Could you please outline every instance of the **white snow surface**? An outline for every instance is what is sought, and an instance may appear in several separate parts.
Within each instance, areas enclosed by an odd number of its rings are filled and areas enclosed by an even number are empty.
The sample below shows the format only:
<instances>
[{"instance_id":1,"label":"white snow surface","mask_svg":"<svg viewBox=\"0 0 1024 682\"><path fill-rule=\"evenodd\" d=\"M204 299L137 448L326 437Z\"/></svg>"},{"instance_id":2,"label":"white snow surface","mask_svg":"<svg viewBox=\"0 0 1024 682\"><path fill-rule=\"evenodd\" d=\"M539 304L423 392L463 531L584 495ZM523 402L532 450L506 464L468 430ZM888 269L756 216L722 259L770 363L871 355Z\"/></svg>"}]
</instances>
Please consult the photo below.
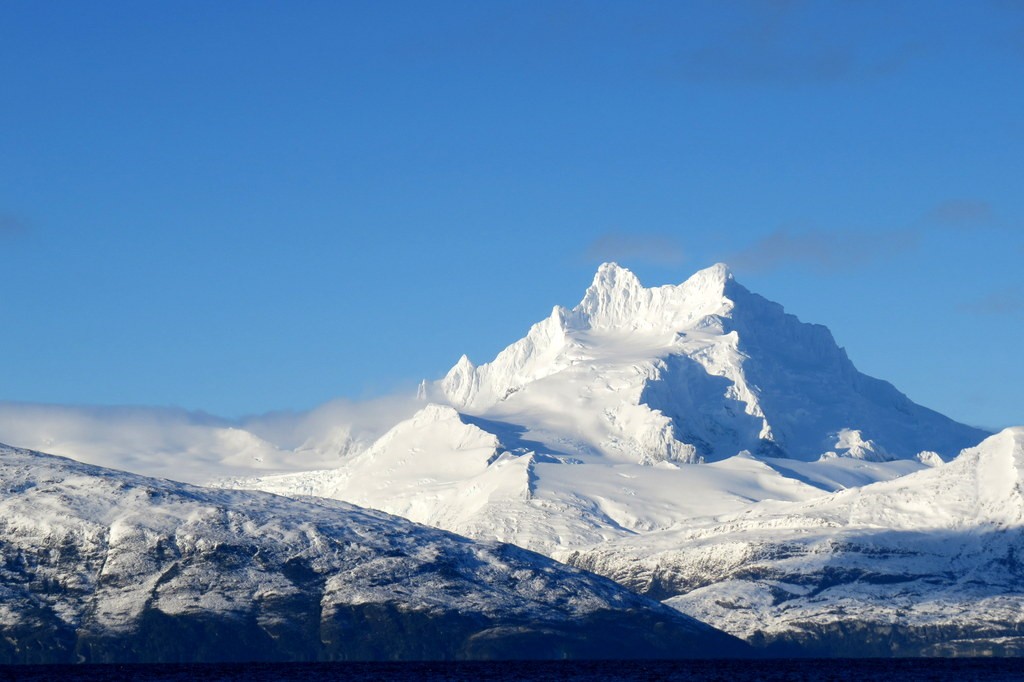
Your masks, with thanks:
<instances>
[{"instance_id":1,"label":"white snow surface","mask_svg":"<svg viewBox=\"0 0 1024 682\"><path fill-rule=\"evenodd\" d=\"M1024 566L1018 558L1024 553L1024 426L1005 430L968 449L952 461L891 480L842 491L804 502L755 504L740 513L688 523L675 529L628 538L583 550L555 553L558 558L606 575L641 592L655 595L681 610L738 636L767 638L812 632L836 623L890 624L958 633L967 628L1012 634L1024 625Z\"/></svg>"},{"instance_id":2,"label":"white snow surface","mask_svg":"<svg viewBox=\"0 0 1024 682\"><path fill-rule=\"evenodd\" d=\"M886 479L923 468L915 461L875 463L852 460L809 462L756 458L747 454L699 466L661 462L652 465L608 460L597 454L552 454L541 448L526 449L521 439L513 450L484 428L500 431L494 424L464 416L451 407L431 404L392 430L366 451L346 459L341 467L294 474L219 480L217 486L258 489L289 496L310 495L345 500L476 538L500 540L549 554L559 548L575 548L674 526L689 519L738 511L759 500L808 500L838 488Z\"/></svg>"}]
</instances>

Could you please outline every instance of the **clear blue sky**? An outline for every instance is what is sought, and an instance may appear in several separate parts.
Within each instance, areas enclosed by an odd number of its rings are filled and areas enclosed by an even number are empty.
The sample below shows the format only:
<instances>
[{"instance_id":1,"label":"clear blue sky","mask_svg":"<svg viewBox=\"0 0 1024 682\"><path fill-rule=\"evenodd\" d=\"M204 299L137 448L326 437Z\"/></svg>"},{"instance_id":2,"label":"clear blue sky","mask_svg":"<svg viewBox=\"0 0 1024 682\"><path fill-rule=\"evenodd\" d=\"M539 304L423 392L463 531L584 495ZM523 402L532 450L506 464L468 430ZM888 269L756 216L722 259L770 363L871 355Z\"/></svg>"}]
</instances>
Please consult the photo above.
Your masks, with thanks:
<instances>
[{"instance_id":1,"label":"clear blue sky","mask_svg":"<svg viewBox=\"0 0 1024 682\"><path fill-rule=\"evenodd\" d=\"M916 400L962 420L993 427L1024 421L1024 2L653 2L62 2L6 0L0 8L0 399L60 403L174 405L228 415L310 407L334 397L379 395L442 375L461 353L485 361L558 304L577 303L600 260L619 260L649 284L675 282L720 259L732 264L740 281L808 321L827 324L861 370L891 381Z\"/></svg>"}]
</instances>

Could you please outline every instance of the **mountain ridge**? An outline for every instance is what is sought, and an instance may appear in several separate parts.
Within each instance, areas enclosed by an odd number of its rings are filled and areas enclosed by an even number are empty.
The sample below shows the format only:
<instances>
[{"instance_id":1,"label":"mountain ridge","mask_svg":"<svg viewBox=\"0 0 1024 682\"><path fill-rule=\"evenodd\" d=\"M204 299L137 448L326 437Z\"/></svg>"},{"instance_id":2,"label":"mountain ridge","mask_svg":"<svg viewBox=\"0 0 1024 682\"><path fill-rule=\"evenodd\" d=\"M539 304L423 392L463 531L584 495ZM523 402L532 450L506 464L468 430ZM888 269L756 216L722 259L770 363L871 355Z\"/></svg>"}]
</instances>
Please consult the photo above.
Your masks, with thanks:
<instances>
[{"instance_id":1,"label":"mountain ridge","mask_svg":"<svg viewBox=\"0 0 1024 682\"><path fill-rule=\"evenodd\" d=\"M1024 566L1018 558L1024 553L1024 427L1013 427L994 435L949 462L900 477L799 502L754 505L741 513L692 523L688 526L615 541L576 552L555 553L558 558L599 573L762 646L790 647L810 655L947 655L1024 654ZM863 647L854 652L851 641Z\"/></svg>"},{"instance_id":2,"label":"mountain ridge","mask_svg":"<svg viewBox=\"0 0 1024 682\"><path fill-rule=\"evenodd\" d=\"M651 409L635 449L642 460L698 461L731 456L743 450L810 460L829 452L870 459L908 458L929 450L950 458L989 433L960 424L913 403L889 383L859 373L825 326L801 322L782 307L742 287L723 263L699 271L679 285L644 288L632 271L612 263L602 264L580 303L570 310L556 306L548 318L532 326L526 336L500 352L493 361L476 366L465 355L434 388L434 394L470 415L514 419L518 393L559 374L581 386L563 397L586 400L597 388L581 385L589 379L574 368L581 363L609 359L618 350L620 363L644 375L624 399L633 407ZM691 396L649 389L651 382L688 387L703 383L701 395ZM717 415L692 403L718 402ZM612 383L599 375L589 383ZM619 405L599 407L615 413ZM671 398L681 398L685 404L673 405Z\"/></svg>"},{"instance_id":3,"label":"mountain ridge","mask_svg":"<svg viewBox=\"0 0 1024 682\"><path fill-rule=\"evenodd\" d=\"M256 661L261 660L396 660L538 658L677 657L745 654L745 647L735 639L603 579L510 545L480 543L376 512L329 500L297 500L248 491L213 490L101 468L63 458L0 445L0 637L0 663Z\"/></svg>"}]
</instances>

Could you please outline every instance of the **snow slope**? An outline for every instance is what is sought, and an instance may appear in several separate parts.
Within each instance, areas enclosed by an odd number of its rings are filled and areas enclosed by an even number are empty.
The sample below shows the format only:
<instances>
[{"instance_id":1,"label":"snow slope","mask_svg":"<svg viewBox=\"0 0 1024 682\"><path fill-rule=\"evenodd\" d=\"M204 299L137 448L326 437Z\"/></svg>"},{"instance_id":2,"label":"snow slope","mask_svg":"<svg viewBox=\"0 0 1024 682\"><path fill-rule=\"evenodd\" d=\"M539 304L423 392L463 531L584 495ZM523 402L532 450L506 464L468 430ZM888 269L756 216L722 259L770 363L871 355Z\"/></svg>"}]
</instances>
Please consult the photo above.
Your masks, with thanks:
<instances>
[{"instance_id":1,"label":"snow slope","mask_svg":"<svg viewBox=\"0 0 1024 682\"><path fill-rule=\"evenodd\" d=\"M0 661L6 663L255 660L607 657L721 655L744 653L738 641L603 579L508 545L479 543L342 503L319 500L297 501L265 494L206 489L104 469L53 456L0 446Z\"/></svg>"},{"instance_id":2,"label":"snow slope","mask_svg":"<svg viewBox=\"0 0 1024 682\"><path fill-rule=\"evenodd\" d=\"M263 477L218 480L217 486L257 489L289 496L312 495L348 501L476 538L499 540L547 553L566 547L580 547L676 525L684 519L738 511L761 499L804 500L823 495L823 486L836 485L834 478L852 479L859 469L871 481L922 468L917 462L873 463L846 460L847 469L824 463L801 463L808 472L819 471L823 484L804 474L809 483L781 473L770 464L746 455L699 466L660 462L651 465L610 461L598 455L567 456L521 439L498 424L465 416L450 407L431 404L392 430L366 451L346 459L339 468Z\"/></svg>"},{"instance_id":3,"label":"snow slope","mask_svg":"<svg viewBox=\"0 0 1024 682\"><path fill-rule=\"evenodd\" d=\"M801 503L761 503L737 514L560 555L572 564L594 570L760 645L798 645L804 653L831 655L1024 654L1024 429L1012 428L993 436L948 463L893 480L843 491Z\"/></svg>"}]
</instances>

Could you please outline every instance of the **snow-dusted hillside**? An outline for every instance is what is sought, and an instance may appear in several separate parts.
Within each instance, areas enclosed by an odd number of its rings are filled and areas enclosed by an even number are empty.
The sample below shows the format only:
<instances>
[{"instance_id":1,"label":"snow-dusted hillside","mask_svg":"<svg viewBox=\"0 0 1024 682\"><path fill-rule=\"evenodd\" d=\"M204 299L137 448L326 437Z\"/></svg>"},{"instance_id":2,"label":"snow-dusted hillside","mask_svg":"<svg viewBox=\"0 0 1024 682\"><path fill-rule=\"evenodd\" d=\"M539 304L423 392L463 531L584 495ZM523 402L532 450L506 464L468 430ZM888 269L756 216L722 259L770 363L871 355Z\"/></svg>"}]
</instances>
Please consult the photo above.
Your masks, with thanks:
<instances>
[{"instance_id":1,"label":"snow-dusted hillside","mask_svg":"<svg viewBox=\"0 0 1024 682\"><path fill-rule=\"evenodd\" d=\"M52 456L0 445L0 662L153 661L601 657L742 655L740 642L656 603L632 594L611 582L508 545L482 544L336 501L297 501L265 494L206 489L104 469Z\"/></svg>"},{"instance_id":2,"label":"snow-dusted hillside","mask_svg":"<svg viewBox=\"0 0 1024 682\"><path fill-rule=\"evenodd\" d=\"M1000 654L1024 655L1024 428L1013 428L991 437L951 462L897 479L836 493L803 503L761 503L737 514L561 555L571 563L596 571L755 643L799 645L803 652L829 655Z\"/></svg>"}]
</instances>

